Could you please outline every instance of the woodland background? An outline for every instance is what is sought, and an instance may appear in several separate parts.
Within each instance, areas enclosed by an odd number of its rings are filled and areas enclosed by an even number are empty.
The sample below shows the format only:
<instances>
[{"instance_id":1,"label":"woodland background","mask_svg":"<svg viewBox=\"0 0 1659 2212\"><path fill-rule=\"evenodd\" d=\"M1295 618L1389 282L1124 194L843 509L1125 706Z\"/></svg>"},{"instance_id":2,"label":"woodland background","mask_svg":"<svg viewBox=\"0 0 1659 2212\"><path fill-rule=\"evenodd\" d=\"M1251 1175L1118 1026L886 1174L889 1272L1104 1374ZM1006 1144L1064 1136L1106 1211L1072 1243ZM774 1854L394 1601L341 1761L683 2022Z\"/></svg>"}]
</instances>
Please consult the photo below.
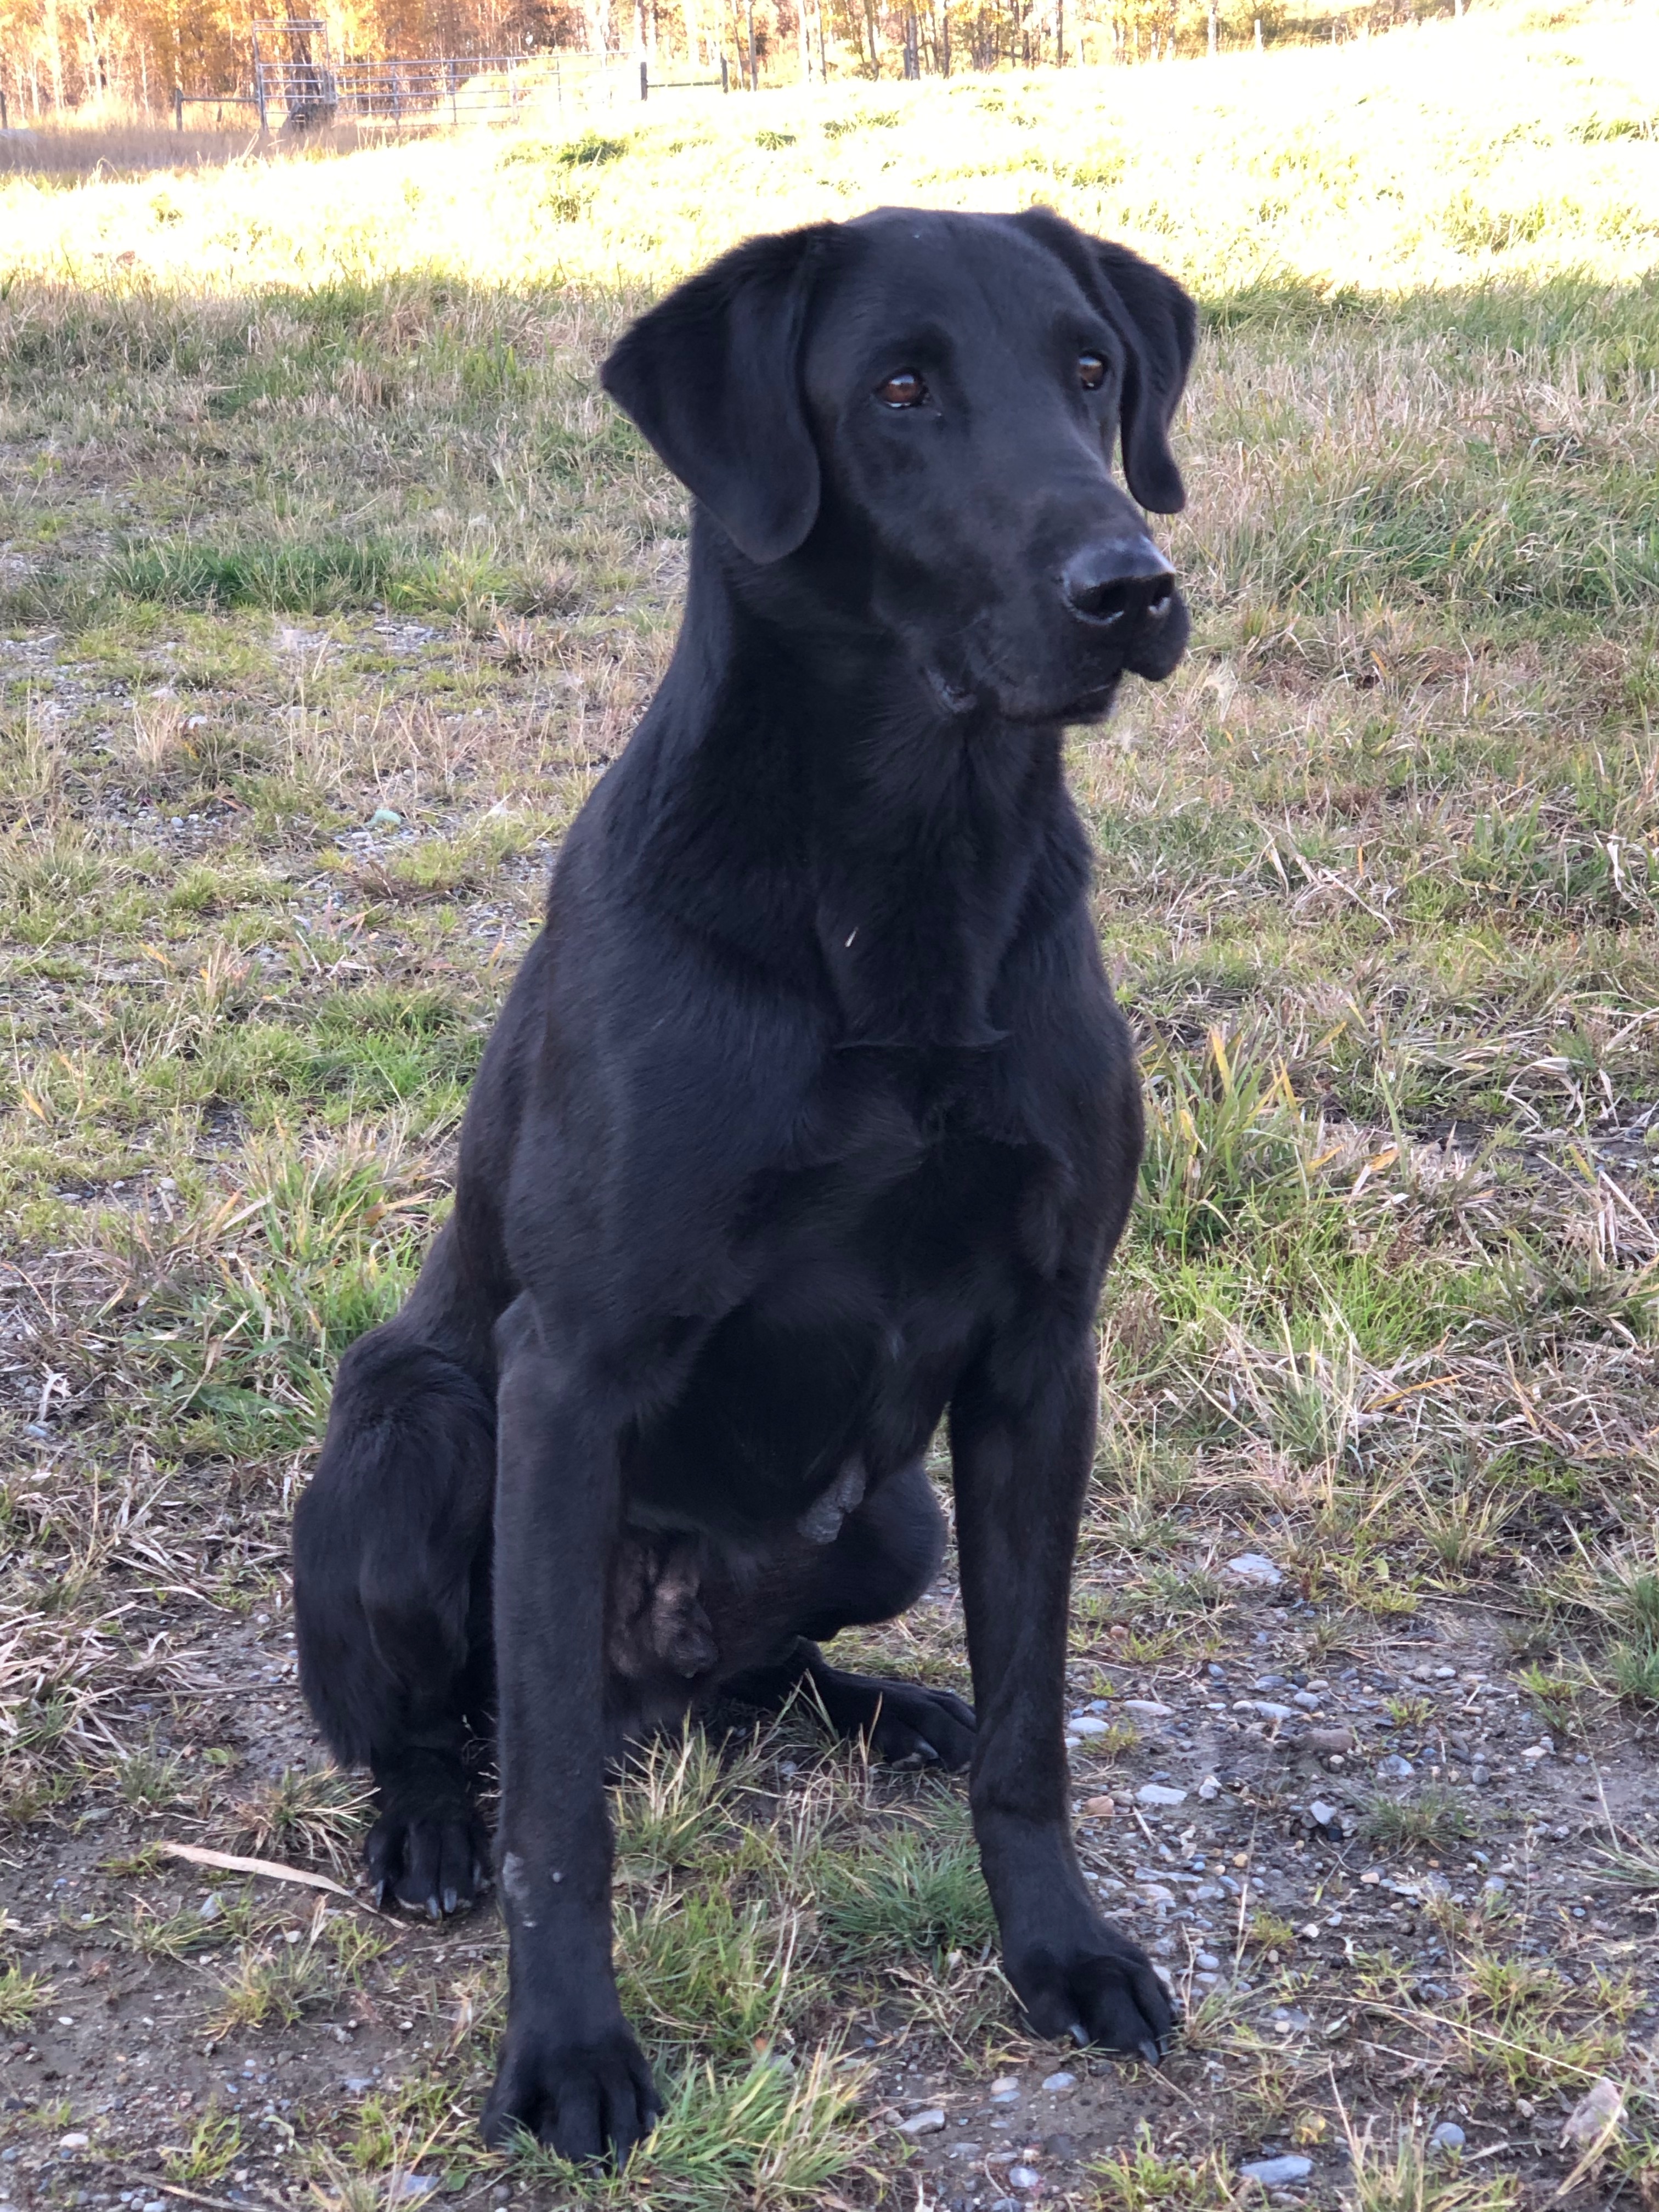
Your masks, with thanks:
<instances>
[{"instance_id":1,"label":"woodland background","mask_svg":"<svg viewBox=\"0 0 1659 2212\"><path fill-rule=\"evenodd\" d=\"M319 9L335 58L635 53L655 64L717 67L720 54L747 54L751 30L762 84L784 83L806 74L876 79L1068 62L1134 62L1254 44L1342 40L1430 16L1462 13L1461 0L1360 0L1350 8L1310 0L327 0ZM0 0L0 80L15 126L75 115L165 115L176 85L191 95L244 91L251 78L255 23L276 11L259 0Z\"/></svg>"}]
</instances>

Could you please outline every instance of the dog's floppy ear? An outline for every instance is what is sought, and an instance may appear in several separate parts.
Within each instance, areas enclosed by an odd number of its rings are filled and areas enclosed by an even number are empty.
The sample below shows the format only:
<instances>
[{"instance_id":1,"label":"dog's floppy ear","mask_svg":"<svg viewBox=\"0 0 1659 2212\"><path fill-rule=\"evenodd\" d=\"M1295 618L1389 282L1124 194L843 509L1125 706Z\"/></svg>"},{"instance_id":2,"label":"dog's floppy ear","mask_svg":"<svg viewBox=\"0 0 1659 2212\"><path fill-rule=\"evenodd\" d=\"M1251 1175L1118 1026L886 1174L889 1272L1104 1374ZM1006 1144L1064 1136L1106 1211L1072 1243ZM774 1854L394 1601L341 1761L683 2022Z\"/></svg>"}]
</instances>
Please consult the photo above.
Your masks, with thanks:
<instances>
[{"instance_id":1,"label":"dog's floppy ear","mask_svg":"<svg viewBox=\"0 0 1659 2212\"><path fill-rule=\"evenodd\" d=\"M1086 235L1048 209L1030 209L1013 219L1063 262L1123 338L1128 358L1121 428L1125 475L1130 490L1142 506L1155 512L1176 514L1185 505L1185 489L1168 440L1168 428L1181 396L1196 342L1197 318L1194 302L1172 277L1127 247Z\"/></svg>"},{"instance_id":2,"label":"dog's floppy ear","mask_svg":"<svg viewBox=\"0 0 1659 2212\"><path fill-rule=\"evenodd\" d=\"M774 562L799 549L816 520L820 495L820 466L803 405L799 354L811 286L834 225L823 224L750 240L679 287L630 327L600 368L604 389L627 412L667 465L716 519L742 552L757 562Z\"/></svg>"}]
</instances>

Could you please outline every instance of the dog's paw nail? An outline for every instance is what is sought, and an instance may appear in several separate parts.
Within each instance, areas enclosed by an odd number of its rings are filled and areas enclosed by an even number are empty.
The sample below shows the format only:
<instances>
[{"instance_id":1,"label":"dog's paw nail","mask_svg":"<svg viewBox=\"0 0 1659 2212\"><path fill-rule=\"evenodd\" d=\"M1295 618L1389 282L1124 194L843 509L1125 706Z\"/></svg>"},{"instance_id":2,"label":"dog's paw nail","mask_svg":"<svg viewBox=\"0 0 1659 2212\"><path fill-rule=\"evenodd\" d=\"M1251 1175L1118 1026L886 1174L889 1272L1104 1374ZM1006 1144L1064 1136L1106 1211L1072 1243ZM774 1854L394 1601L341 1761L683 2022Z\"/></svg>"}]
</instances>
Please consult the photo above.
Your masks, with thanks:
<instances>
[{"instance_id":1,"label":"dog's paw nail","mask_svg":"<svg viewBox=\"0 0 1659 2212\"><path fill-rule=\"evenodd\" d=\"M1090 2039L1087 2033L1080 2023L1074 2021L1070 2027L1069 2033L1075 2042L1080 2046L1086 2046Z\"/></svg>"},{"instance_id":2,"label":"dog's paw nail","mask_svg":"<svg viewBox=\"0 0 1659 2212\"><path fill-rule=\"evenodd\" d=\"M378 1911L385 1910L390 1883L384 1876L372 1884L371 1893L374 1907Z\"/></svg>"},{"instance_id":3,"label":"dog's paw nail","mask_svg":"<svg viewBox=\"0 0 1659 2212\"><path fill-rule=\"evenodd\" d=\"M1148 2037L1141 2040L1138 2047L1140 2055L1147 2063L1155 2067L1160 2063L1162 2053L1159 2045Z\"/></svg>"},{"instance_id":4,"label":"dog's paw nail","mask_svg":"<svg viewBox=\"0 0 1659 2212\"><path fill-rule=\"evenodd\" d=\"M458 1904L458 1891L452 1886L446 1888L443 1893L442 1904L445 1915L451 1915L456 1911Z\"/></svg>"},{"instance_id":5,"label":"dog's paw nail","mask_svg":"<svg viewBox=\"0 0 1659 2212\"><path fill-rule=\"evenodd\" d=\"M429 1918L436 1922L442 1917L439 1899L435 1893L428 1894L424 1906Z\"/></svg>"}]
</instances>

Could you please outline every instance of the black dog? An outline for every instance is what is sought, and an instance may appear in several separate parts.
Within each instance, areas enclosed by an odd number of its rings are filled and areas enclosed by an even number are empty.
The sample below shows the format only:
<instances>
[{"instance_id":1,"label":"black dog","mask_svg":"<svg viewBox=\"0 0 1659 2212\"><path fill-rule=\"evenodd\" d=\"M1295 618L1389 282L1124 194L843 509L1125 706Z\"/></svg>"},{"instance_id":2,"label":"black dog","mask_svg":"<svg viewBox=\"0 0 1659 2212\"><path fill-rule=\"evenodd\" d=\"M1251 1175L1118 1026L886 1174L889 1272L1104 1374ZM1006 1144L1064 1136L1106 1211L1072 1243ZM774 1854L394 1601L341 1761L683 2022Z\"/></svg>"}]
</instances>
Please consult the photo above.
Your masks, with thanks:
<instances>
[{"instance_id":1,"label":"black dog","mask_svg":"<svg viewBox=\"0 0 1659 2212\"><path fill-rule=\"evenodd\" d=\"M1063 726L1104 715L1124 671L1167 677L1188 628L1170 571L1109 468L1120 433L1127 485L1142 506L1174 512L1184 495L1166 438L1195 337L1193 305L1169 276L1042 210L1000 217L890 211L750 241L680 288L628 331L602 380L696 497L686 616L666 681L563 845L546 915L489 1047L465 1121L455 1208L405 1309L343 1362L321 1463L295 1521L295 1602L304 1689L337 1756L371 1765L381 1794L370 1877L433 1914L472 1900L483 1848L465 1764L470 1728L495 1731L500 1772L499 1876L511 1942L510 2019L484 2130L497 2142L520 2124L570 2157L628 2153L658 2111L649 2070L620 2010L611 1962L606 1765L629 1738L726 1692L768 1708L810 1683L837 1729L865 1734L883 1755L971 1766L972 1812L1011 1980L1037 2031L1158 2056L1173 2013L1144 1954L1098 1916L1073 1856L1062 1733L1068 1582L1095 1436L1097 1297L1135 1185L1142 1118L1129 1039L1106 981L1089 911L1090 852L1060 773ZM944 1534L921 1462L947 1414L975 1712L949 1694L836 1672L815 1643L903 1609L935 1574Z\"/></svg>"}]
</instances>

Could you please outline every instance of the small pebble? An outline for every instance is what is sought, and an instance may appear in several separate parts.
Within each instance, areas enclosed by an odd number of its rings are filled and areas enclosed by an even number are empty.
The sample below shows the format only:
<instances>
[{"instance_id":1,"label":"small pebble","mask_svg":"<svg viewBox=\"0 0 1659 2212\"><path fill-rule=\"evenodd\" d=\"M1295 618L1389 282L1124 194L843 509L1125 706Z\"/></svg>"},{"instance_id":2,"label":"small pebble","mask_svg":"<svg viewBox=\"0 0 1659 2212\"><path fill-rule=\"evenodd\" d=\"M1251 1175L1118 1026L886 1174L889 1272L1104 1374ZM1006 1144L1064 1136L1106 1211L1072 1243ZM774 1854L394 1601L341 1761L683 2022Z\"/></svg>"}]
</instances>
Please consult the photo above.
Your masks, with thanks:
<instances>
[{"instance_id":1,"label":"small pebble","mask_svg":"<svg viewBox=\"0 0 1659 2212\"><path fill-rule=\"evenodd\" d=\"M1068 1723L1069 1734L1079 1737L1098 1735L1109 1732L1109 1723L1092 1716L1085 1716Z\"/></svg>"},{"instance_id":2,"label":"small pebble","mask_svg":"<svg viewBox=\"0 0 1659 2212\"><path fill-rule=\"evenodd\" d=\"M1184 1803L1188 1794L1186 1790L1152 1783L1142 1784L1136 1793L1136 1800L1141 1806L1151 1808L1174 1808Z\"/></svg>"},{"instance_id":3,"label":"small pebble","mask_svg":"<svg viewBox=\"0 0 1659 2212\"><path fill-rule=\"evenodd\" d=\"M898 2124L898 2132L915 2137L942 2131L946 2124L946 2115L941 2108L928 2108L910 2116Z\"/></svg>"},{"instance_id":4,"label":"small pebble","mask_svg":"<svg viewBox=\"0 0 1659 2212\"><path fill-rule=\"evenodd\" d=\"M1298 2154L1286 2154L1279 2157L1246 2163L1239 2168L1241 2179L1255 2182L1265 2188L1279 2186L1304 2179L1312 2172L1312 2162L1310 2158Z\"/></svg>"},{"instance_id":5,"label":"small pebble","mask_svg":"<svg viewBox=\"0 0 1659 2212\"><path fill-rule=\"evenodd\" d=\"M1316 1753L1328 1755L1346 1753L1356 1747L1356 1738L1352 1730L1346 1727L1310 1729L1304 1741L1305 1748Z\"/></svg>"},{"instance_id":6,"label":"small pebble","mask_svg":"<svg viewBox=\"0 0 1659 2212\"><path fill-rule=\"evenodd\" d=\"M1107 1818L1115 1814L1115 1800L1109 1795L1097 1795L1085 1801L1082 1807L1084 1816L1092 1818Z\"/></svg>"},{"instance_id":7,"label":"small pebble","mask_svg":"<svg viewBox=\"0 0 1659 2212\"><path fill-rule=\"evenodd\" d=\"M1211 1802L1219 1793L1221 1785L1218 1778L1213 1773L1206 1775L1198 1786L1197 1794L1201 1802Z\"/></svg>"},{"instance_id":8,"label":"small pebble","mask_svg":"<svg viewBox=\"0 0 1659 2212\"><path fill-rule=\"evenodd\" d=\"M1075 2077L1071 2072L1061 2069L1043 2079L1042 2085L1044 2091L1057 2094L1069 2090L1075 2086Z\"/></svg>"},{"instance_id":9,"label":"small pebble","mask_svg":"<svg viewBox=\"0 0 1659 2212\"><path fill-rule=\"evenodd\" d=\"M1225 1571L1238 1580L1256 1587L1276 1588L1281 1584L1284 1578L1281 1571L1272 1560L1259 1553L1245 1553L1226 1562Z\"/></svg>"},{"instance_id":10,"label":"small pebble","mask_svg":"<svg viewBox=\"0 0 1659 2212\"><path fill-rule=\"evenodd\" d=\"M1170 1717L1174 1710L1168 1705L1155 1699L1129 1698L1123 1701L1125 1710L1145 1718L1160 1718Z\"/></svg>"},{"instance_id":11,"label":"small pebble","mask_svg":"<svg viewBox=\"0 0 1659 2212\"><path fill-rule=\"evenodd\" d=\"M1443 2122L1433 2130L1429 2138L1429 2148L1445 2154L1462 2151L1467 2141L1465 2131L1454 2122Z\"/></svg>"},{"instance_id":12,"label":"small pebble","mask_svg":"<svg viewBox=\"0 0 1659 2212\"><path fill-rule=\"evenodd\" d=\"M1035 2168L1021 2164L1015 2164L1008 2169L1008 2181L1012 2187L1022 2191L1034 2191L1040 2186L1042 2177Z\"/></svg>"},{"instance_id":13,"label":"small pebble","mask_svg":"<svg viewBox=\"0 0 1659 2212\"><path fill-rule=\"evenodd\" d=\"M1565 2123L1561 2140L1562 2147L1583 2151L1598 2143L1605 2149L1617 2137L1625 2110L1623 2092L1611 2078L1603 2075L1591 2086Z\"/></svg>"},{"instance_id":14,"label":"small pebble","mask_svg":"<svg viewBox=\"0 0 1659 2212\"><path fill-rule=\"evenodd\" d=\"M1337 1808L1321 1800L1315 1800L1308 1808L1309 1817L1318 1828L1328 1828L1334 1825L1340 1818Z\"/></svg>"},{"instance_id":15,"label":"small pebble","mask_svg":"<svg viewBox=\"0 0 1659 2212\"><path fill-rule=\"evenodd\" d=\"M1004 2076L994 2081L988 2093L990 2100L996 2103L1009 2103L1017 2101L1021 2093L1019 2081L1015 2077Z\"/></svg>"},{"instance_id":16,"label":"small pebble","mask_svg":"<svg viewBox=\"0 0 1659 2212\"><path fill-rule=\"evenodd\" d=\"M1376 1771L1380 1779L1409 1779L1415 1771L1412 1762L1398 1753L1389 1753L1378 1761Z\"/></svg>"}]
</instances>

